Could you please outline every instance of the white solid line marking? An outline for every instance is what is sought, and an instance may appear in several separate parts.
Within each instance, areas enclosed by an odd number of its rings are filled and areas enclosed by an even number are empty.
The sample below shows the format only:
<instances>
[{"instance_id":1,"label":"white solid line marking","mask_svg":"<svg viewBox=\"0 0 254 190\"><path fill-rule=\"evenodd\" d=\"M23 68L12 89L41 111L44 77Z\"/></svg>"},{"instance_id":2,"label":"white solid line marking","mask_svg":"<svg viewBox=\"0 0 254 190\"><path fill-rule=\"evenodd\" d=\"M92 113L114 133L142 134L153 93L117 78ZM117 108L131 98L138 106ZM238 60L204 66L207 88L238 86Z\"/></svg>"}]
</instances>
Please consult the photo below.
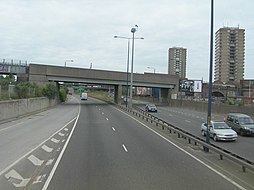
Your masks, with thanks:
<instances>
[{"instance_id":1,"label":"white solid line marking","mask_svg":"<svg viewBox=\"0 0 254 190\"><path fill-rule=\"evenodd\" d=\"M44 160L40 160L40 159L33 155L31 155L28 157L28 161L29 160L36 166L41 166L43 164Z\"/></svg>"},{"instance_id":2,"label":"white solid line marking","mask_svg":"<svg viewBox=\"0 0 254 190\"><path fill-rule=\"evenodd\" d=\"M124 144L122 144L122 146L125 151L125 152L129 152L128 151Z\"/></svg>"},{"instance_id":3,"label":"white solid line marking","mask_svg":"<svg viewBox=\"0 0 254 190\"><path fill-rule=\"evenodd\" d=\"M115 129L116 128L112 127L112 130L115 131Z\"/></svg>"},{"instance_id":4,"label":"white solid line marking","mask_svg":"<svg viewBox=\"0 0 254 190\"><path fill-rule=\"evenodd\" d=\"M140 121L135 118L116 108L114 109L116 109L123 113L129 117L136 121L145 127L149 130L153 132L157 135L159 136L166 141L174 146L188 155L198 162L210 169L210 170L214 172L229 182L237 187L242 190L248 190L246 189L236 182L220 172L214 168L210 166L190 153L185 150L176 144L160 134L154 130L150 128L146 125Z\"/></svg>"},{"instance_id":5,"label":"white solid line marking","mask_svg":"<svg viewBox=\"0 0 254 190\"><path fill-rule=\"evenodd\" d=\"M41 146L46 142L60 131L65 127L67 126L77 118L75 116L75 118L68 122L64 127L60 129L55 133L41 143L39 145L32 149L28 152L22 156L14 162L4 169L5 170L0 171L0 176L4 173L6 172L21 160L30 154L35 150Z\"/></svg>"},{"instance_id":6,"label":"white solid line marking","mask_svg":"<svg viewBox=\"0 0 254 190\"><path fill-rule=\"evenodd\" d=\"M0 132L3 131L7 130L11 128L21 124L25 122L21 122L16 124L15 124L5 128L1 129Z\"/></svg>"},{"instance_id":7,"label":"white solid line marking","mask_svg":"<svg viewBox=\"0 0 254 190\"><path fill-rule=\"evenodd\" d=\"M79 108L78 117L77 115L76 120L68 138L62 149L62 150L59 155L49 175L49 176L44 184L43 188L42 189L42 190L46 190L49 185L50 182L58 166L67 146L74 131L76 127L78 119L79 119L80 113L80 106Z\"/></svg>"}]
</instances>

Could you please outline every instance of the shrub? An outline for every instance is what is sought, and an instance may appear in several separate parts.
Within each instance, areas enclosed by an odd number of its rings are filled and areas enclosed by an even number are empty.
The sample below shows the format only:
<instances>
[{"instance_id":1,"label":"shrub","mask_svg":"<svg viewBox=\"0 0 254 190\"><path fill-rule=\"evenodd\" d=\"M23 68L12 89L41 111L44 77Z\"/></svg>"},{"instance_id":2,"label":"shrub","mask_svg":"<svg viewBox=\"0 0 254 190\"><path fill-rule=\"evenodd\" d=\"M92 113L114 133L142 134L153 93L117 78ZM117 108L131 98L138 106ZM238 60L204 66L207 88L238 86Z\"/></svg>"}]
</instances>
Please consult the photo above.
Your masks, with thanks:
<instances>
[{"instance_id":1,"label":"shrub","mask_svg":"<svg viewBox=\"0 0 254 190\"><path fill-rule=\"evenodd\" d=\"M46 85L47 86L43 88L42 93L42 94L50 99L54 99L57 93L57 89L56 86L50 83Z\"/></svg>"}]
</instances>

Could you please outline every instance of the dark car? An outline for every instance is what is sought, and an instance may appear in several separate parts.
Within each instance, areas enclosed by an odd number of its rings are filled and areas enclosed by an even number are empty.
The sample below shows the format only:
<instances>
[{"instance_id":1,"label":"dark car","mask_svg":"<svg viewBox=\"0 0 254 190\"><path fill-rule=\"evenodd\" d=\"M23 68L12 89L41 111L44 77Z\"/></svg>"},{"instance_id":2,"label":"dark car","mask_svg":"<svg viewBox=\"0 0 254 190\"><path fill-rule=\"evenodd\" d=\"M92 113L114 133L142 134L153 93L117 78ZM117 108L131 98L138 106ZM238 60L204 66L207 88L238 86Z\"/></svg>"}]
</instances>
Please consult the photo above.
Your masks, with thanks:
<instances>
[{"instance_id":1,"label":"dark car","mask_svg":"<svg viewBox=\"0 0 254 190\"><path fill-rule=\"evenodd\" d=\"M157 108L155 104L146 104L145 109L146 111L151 112L157 112Z\"/></svg>"},{"instance_id":2,"label":"dark car","mask_svg":"<svg viewBox=\"0 0 254 190\"><path fill-rule=\"evenodd\" d=\"M249 116L245 114L237 113L230 113L226 116L225 121L233 130L234 130L238 133L243 136L246 135L250 135L254 136L254 123L253 119Z\"/></svg>"}]
</instances>

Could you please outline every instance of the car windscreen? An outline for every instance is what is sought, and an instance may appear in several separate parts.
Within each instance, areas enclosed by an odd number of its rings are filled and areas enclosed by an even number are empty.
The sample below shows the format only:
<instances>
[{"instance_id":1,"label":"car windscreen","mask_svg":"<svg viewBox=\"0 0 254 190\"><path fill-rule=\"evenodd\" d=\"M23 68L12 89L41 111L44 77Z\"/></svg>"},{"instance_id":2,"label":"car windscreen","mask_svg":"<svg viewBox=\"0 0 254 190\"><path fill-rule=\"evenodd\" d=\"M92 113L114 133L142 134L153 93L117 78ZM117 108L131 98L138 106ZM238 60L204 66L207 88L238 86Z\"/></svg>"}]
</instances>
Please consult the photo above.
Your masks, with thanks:
<instances>
[{"instance_id":1,"label":"car windscreen","mask_svg":"<svg viewBox=\"0 0 254 190\"><path fill-rule=\"evenodd\" d=\"M239 123L244 125L245 124L254 124L253 120L249 117L243 117L239 118Z\"/></svg>"},{"instance_id":2,"label":"car windscreen","mask_svg":"<svg viewBox=\"0 0 254 190\"><path fill-rule=\"evenodd\" d=\"M214 128L217 129L230 129L230 128L226 123L222 122L220 123L214 123Z\"/></svg>"}]
</instances>

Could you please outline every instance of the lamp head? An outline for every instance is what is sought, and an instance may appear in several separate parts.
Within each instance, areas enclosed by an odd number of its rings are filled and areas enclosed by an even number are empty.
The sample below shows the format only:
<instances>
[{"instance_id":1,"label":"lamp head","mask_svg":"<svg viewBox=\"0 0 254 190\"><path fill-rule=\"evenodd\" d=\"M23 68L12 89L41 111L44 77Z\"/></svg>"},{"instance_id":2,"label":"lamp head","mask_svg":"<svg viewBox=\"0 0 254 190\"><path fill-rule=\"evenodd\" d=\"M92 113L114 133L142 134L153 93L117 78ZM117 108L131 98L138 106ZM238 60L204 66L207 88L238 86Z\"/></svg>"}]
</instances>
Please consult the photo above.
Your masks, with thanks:
<instances>
[{"instance_id":1,"label":"lamp head","mask_svg":"<svg viewBox=\"0 0 254 190\"><path fill-rule=\"evenodd\" d=\"M132 28L131 31L133 33L137 32L136 31L136 28Z\"/></svg>"}]
</instances>

